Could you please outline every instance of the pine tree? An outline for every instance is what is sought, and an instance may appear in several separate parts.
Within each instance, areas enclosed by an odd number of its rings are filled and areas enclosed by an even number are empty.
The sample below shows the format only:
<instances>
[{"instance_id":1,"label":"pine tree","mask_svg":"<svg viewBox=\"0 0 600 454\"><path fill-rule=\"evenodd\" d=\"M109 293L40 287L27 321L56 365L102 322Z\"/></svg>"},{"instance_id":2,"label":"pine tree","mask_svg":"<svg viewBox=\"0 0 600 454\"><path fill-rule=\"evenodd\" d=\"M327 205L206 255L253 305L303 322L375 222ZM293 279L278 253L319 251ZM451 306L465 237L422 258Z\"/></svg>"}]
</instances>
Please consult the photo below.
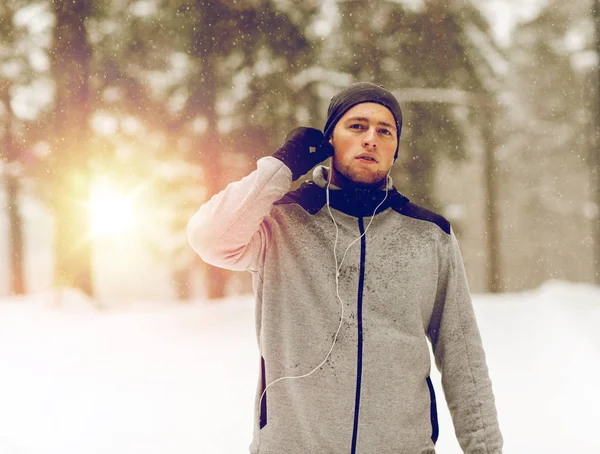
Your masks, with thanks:
<instances>
[{"instance_id":1,"label":"pine tree","mask_svg":"<svg viewBox=\"0 0 600 454\"><path fill-rule=\"evenodd\" d=\"M25 179L33 177L35 157L31 147L40 135L40 128L32 127L31 123L37 123L40 119L40 110L44 106L36 106L37 112L28 112L17 115L13 107L17 92L34 83L39 82L45 70L32 66L29 52L41 50L35 38L22 18L17 19L17 15L20 11L22 16L27 16L27 10L43 9L43 6L23 0L16 0L9 4L0 6L0 94L2 138L0 148L0 167L3 171L8 222L8 238L10 267L10 293L23 294L26 290L26 283L24 265L25 248L24 241L24 223L20 202Z\"/></svg>"},{"instance_id":2,"label":"pine tree","mask_svg":"<svg viewBox=\"0 0 600 454\"><path fill-rule=\"evenodd\" d=\"M474 24L487 34L489 28L477 10L467 4L459 9L450 4L428 1L409 7L401 2L371 2L364 0L347 0L339 3L339 29L328 50L335 58L335 68L357 80L373 81L400 95L408 89L458 89L476 94L481 92L482 83L471 59L470 39L465 32L466 25ZM436 164L442 156L456 161L465 158L463 138L465 133L455 113L456 105L452 102L428 102L421 99L400 96L405 117L399 167L407 170L401 175L396 173L397 181L405 179L408 193L415 202L438 209L434 185Z\"/></svg>"},{"instance_id":3,"label":"pine tree","mask_svg":"<svg viewBox=\"0 0 600 454\"><path fill-rule=\"evenodd\" d=\"M241 162L253 165L257 158L272 153L273 136L282 137L282 130L295 116L296 110L310 102L311 95L298 102L301 95L292 84L293 75L302 69L310 49L303 30L316 8L308 3L295 10L295 21L271 1L253 2L234 2L212 1L200 2L178 1L171 4L160 13L166 18L162 24L172 47L171 52L186 58L189 64L184 77L170 88L170 93L178 95L181 101L178 107L168 112L164 119L168 126L165 132L170 142L176 143L177 155L188 164L188 172L180 172L180 177L167 186L175 196L168 201L172 206L171 227L178 232L185 232L185 225L200 203L223 188L232 177L231 170L245 171L249 168ZM176 265L175 276L181 298L189 296L189 274L198 263L198 258L190 258L189 247L180 234L176 236L182 240L173 250ZM231 273L214 267L208 267L205 279L209 299L223 297ZM191 196L190 186L195 186L195 195ZM197 170L190 175L189 168Z\"/></svg>"},{"instance_id":4,"label":"pine tree","mask_svg":"<svg viewBox=\"0 0 600 454\"><path fill-rule=\"evenodd\" d=\"M74 287L89 295L93 295L92 247L88 237L89 230L89 214L87 208L90 189L90 131L89 122L92 110L92 95L89 84L90 61L92 57L92 50L86 30L85 24L91 10L91 0L75 0L71 1L55 0L52 4L56 22L51 57L52 72L56 90L53 118L52 154L46 162L49 179L49 198L56 223L55 254L55 282L58 287Z\"/></svg>"},{"instance_id":5,"label":"pine tree","mask_svg":"<svg viewBox=\"0 0 600 454\"><path fill-rule=\"evenodd\" d=\"M504 144L502 165L510 176L504 190L512 208L504 213L503 222L520 235L511 235L504 240L511 252L505 257L511 288L533 287L550 278L560 278L572 280L591 279L592 237L588 235L590 222L594 224L593 214L589 213L590 201L585 192L595 165L588 157L590 121L589 116L591 107L586 72L577 62L579 54L590 50L592 46L590 12L585 2L576 2L568 5L555 1L546 4L534 18L518 26L514 33L510 54L511 67L515 73L510 89L506 93L506 99L510 104L509 117L504 119L505 135L510 138ZM528 267L528 273L514 272L524 266Z\"/></svg>"}]
</instances>

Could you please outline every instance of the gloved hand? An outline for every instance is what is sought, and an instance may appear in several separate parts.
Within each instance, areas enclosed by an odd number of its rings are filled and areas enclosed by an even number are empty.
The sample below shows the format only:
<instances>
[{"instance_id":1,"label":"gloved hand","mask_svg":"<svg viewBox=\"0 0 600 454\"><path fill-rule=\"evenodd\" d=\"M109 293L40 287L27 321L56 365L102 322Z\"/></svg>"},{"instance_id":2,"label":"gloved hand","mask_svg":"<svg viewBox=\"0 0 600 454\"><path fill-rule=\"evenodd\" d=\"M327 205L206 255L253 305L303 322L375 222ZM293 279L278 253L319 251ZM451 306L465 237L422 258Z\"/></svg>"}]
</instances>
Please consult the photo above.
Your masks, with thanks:
<instances>
[{"instance_id":1,"label":"gloved hand","mask_svg":"<svg viewBox=\"0 0 600 454\"><path fill-rule=\"evenodd\" d=\"M333 147L325 138L324 134L319 129L304 127L299 127L292 130L287 136L284 143L272 156L280 160L291 169L293 180L296 180L306 173L316 165L333 155L334 151Z\"/></svg>"}]
</instances>

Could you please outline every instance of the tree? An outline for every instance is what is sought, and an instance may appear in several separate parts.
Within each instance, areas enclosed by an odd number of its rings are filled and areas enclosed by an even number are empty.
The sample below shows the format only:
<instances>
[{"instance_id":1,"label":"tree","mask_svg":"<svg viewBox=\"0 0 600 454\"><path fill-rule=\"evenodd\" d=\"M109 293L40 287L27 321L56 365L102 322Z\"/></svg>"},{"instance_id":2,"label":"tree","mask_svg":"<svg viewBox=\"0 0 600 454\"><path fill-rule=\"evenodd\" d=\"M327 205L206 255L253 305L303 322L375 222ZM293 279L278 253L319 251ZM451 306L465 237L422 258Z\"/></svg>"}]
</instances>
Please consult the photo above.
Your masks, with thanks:
<instances>
[{"instance_id":1,"label":"tree","mask_svg":"<svg viewBox=\"0 0 600 454\"><path fill-rule=\"evenodd\" d=\"M596 0L593 6L593 14L595 26L596 64L596 85L595 104L595 115L591 118L595 118L595 136L590 156L593 190L595 194L596 218L598 218L594 224L595 228L593 235L595 242L595 283L600 285L600 183L600 1Z\"/></svg>"},{"instance_id":2,"label":"tree","mask_svg":"<svg viewBox=\"0 0 600 454\"><path fill-rule=\"evenodd\" d=\"M183 3L178 11L194 18L194 27L190 36L188 51L194 60L200 63L199 71L188 104L188 116L199 114L205 118L207 126L203 137L196 137L195 144L198 152L193 155L195 161L203 167L208 195L213 195L224 187L223 160L223 142L219 133L218 102L220 97L224 97L235 83L224 71L229 59L238 59L238 63L233 65L233 75L239 74L261 64L278 66L277 71L266 69L263 76L252 75L247 86L251 94L246 101L250 105L238 114L238 118L248 115L250 120L243 118L239 129L251 130L258 122L251 121L253 116L266 111L259 106L265 105L276 106L279 111L291 91L283 82L280 73L286 73L289 77L298 71L297 65L302 62L302 53L310 46L301 27L294 23L270 1L260 2L256 8L252 3L232 5L221 1L203 2L203 8L190 8L189 3ZM226 281L222 270L211 267L207 281L209 299L224 295ZM260 123L265 126L275 123L278 115L265 115Z\"/></svg>"},{"instance_id":3,"label":"tree","mask_svg":"<svg viewBox=\"0 0 600 454\"><path fill-rule=\"evenodd\" d=\"M0 117L2 121L2 144L0 148L0 160L2 164L7 201L6 205L9 222L8 239L9 248L11 293L22 294L26 291L24 264L25 251L23 234L24 226L20 203L23 184L26 179L32 176L35 157L31 146L39 137L41 128L31 128L31 123L40 119L43 103L27 107L26 112L20 107L21 112L15 111L14 107L21 95L43 81L45 71L43 64L35 63L31 55L44 49L43 39L32 32L26 18L37 10L43 9L43 5L25 1L13 1L10 5L0 6L0 88Z\"/></svg>"},{"instance_id":4,"label":"tree","mask_svg":"<svg viewBox=\"0 0 600 454\"><path fill-rule=\"evenodd\" d=\"M503 120L507 138L504 143L502 166L510 177L505 183L505 195L510 201L510 209L504 211L503 222L506 227L505 241L511 252L507 262L512 288L532 287L551 277L578 280L591 278L593 239L589 233L595 221L587 188L595 167L593 154L588 155L590 130L594 126L590 116L590 93L586 75L589 71L589 58L583 58L592 48L592 25L588 3L576 2L568 5L552 0L542 8L536 16L516 28L509 54L514 77L504 95L504 101L509 107ZM517 271L527 266L528 273Z\"/></svg>"},{"instance_id":5,"label":"tree","mask_svg":"<svg viewBox=\"0 0 600 454\"><path fill-rule=\"evenodd\" d=\"M12 294L24 294L25 288L23 265L23 246L22 221L18 204L19 182L17 168L17 157L16 145L13 139L13 125L15 121L11 105L10 87L14 84L11 75L4 73L0 80L0 101L3 113L3 138L0 155L4 164L5 187L7 198L6 204L9 221L9 252L11 276L10 282ZM0 22L2 26L0 33L3 39L2 54L12 60L16 59L13 50L13 40L16 34L14 30L12 18L14 12L5 7L0 10ZM3 66L7 64L5 57Z\"/></svg>"},{"instance_id":6,"label":"tree","mask_svg":"<svg viewBox=\"0 0 600 454\"><path fill-rule=\"evenodd\" d=\"M301 69L310 47L303 30L315 6L308 2L294 9L295 20L273 2L176 1L131 21L127 30L132 55L123 59L122 53L108 66L111 70L110 79L115 86L123 87L123 101L141 121L162 134L168 146L151 160L150 166L171 167L170 178L159 180L161 200L170 207L167 217L174 239L171 251L176 268L174 277L181 298L189 297L188 275L195 265L184 237L185 225L201 201L220 190L229 179L228 172L244 167L231 162L251 162L265 153L274 135L281 135L278 127L285 127L300 106L306 106L311 100L310 96L301 97L291 80L281 74L292 75ZM230 273L210 266L205 277L209 299L223 296ZM169 80L157 89L153 89L152 79L169 73ZM177 72L173 71L173 64L178 65Z\"/></svg>"},{"instance_id":7,"label":"tree","mask_svg":"<svg viewBox=\"0 0 600 454\"><path fill-rule=\"evenodd\" d=\"M491 51L500 53L490 36L489 24L470 2L441 2L427 1L415 6L400 2L384 2L374 3L361 0L340 0L338 4L340 20L339 30L328 51L336 56L337 68L354 79L369 80L382 84L396 93L403 106L404 118L403 136L401 141L400 164L393 173L393 177L415 202L436 210L442 209L436 197L436 173L442 159L457 162L468 158L468 137L475 134L481 137L491 163L486 168L490 170L496 168L491 161L494 150L493 124L495 99L498 91L497 76L491 69L487 54ZM487 200L489 243L489 290L496 291L500 286L500 274L494 175L488 171ZM486 116L479 115L482 105L486 106Z\"/></svg>"},{"instance_id":8,"label":"tree","mask_svg":"<svg viewBox=\"0 0 600 454\"><path fill-rule=\"evenodd\" d=\"M11 99L9 90L10 84L5 80L0 83L0 101L4 108L4 128L1 158L5 163L4 167L5 187L7 198L6 205L9 222L9 250L11 277L10 282L12 294L24 294L26 289L24 276L23 261L24 250L23 243L23 224L18 199L20 185L18 171L18 151L13 136L13 125L15 121L10 103Z\"/></svg>"},{"instance_id":9,"label":"tree","mask_svg":"<svg viewBox=\"0 0 600 454\"><path fill-rule=\"evenodd\" d=\"M45 163L49 178L49 199L56 222L55 254L55 281L59 287L75 287L89 295L93 295L92 247L89 238L89 214L87 209L90 189L90 170L89 166L91 155L89 122L92 110L92 102L89 82L92 51L85 25L91 10L91 0L53 0L52 5L56 22L51 58L52 70L56 91L53 120L52 152Z\"/></svg>"},{"instance_id":10,"label":"tree","mask_svg":"<svg viewBox=\"0 0 600 454\"><path fill-rule=\"evenodd\" d=\"M466 5L462 10L455 10L450 4L428 1L417 7L410 8L401 2L381 2L376 4L361 0L338 1L340 22L338 34L330 40L329 55L336 55L336 68L356 80L370 80L381 84L393 91L401 93L408 89L456 89L476 93L481 91L482 82L478 77L468 51L469 38L465 36L464 24L473 22L487 33L487 25L475 9ZM429 207L436 207L433 184L436 165L440 155L453 159L464 159L465 155L462 150L464 132L455 116L455 103L438 102L433 104L402 97L405 117L400 159L406 172L402 177L407 180L412 199Z\"/></svg>"}]
</instances>

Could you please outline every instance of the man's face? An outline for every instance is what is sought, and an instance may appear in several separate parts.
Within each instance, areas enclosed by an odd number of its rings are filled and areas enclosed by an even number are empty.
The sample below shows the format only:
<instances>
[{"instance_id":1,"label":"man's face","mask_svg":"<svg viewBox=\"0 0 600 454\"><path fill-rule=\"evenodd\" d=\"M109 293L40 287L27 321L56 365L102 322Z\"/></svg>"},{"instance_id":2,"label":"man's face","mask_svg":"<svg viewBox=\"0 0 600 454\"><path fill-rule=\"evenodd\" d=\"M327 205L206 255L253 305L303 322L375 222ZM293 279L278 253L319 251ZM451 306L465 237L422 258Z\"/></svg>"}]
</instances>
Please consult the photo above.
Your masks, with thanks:
<instances>
[{"instance_id":1,"label":"man's face","mask_svg":"<svg viewBox=\"0 0 600 454\"><path fill-rule=\"evenodd\" d=\"M393 163L397 144L397 132L394 117L390 110L380 104L367 102L359 104L348 110L335 126L330 142L335 150L333 158L331 179L332 183L340 187L344 187L352 183L368 186L384 187L386 180L386 176Z\"/></svg>"}]
</instances>

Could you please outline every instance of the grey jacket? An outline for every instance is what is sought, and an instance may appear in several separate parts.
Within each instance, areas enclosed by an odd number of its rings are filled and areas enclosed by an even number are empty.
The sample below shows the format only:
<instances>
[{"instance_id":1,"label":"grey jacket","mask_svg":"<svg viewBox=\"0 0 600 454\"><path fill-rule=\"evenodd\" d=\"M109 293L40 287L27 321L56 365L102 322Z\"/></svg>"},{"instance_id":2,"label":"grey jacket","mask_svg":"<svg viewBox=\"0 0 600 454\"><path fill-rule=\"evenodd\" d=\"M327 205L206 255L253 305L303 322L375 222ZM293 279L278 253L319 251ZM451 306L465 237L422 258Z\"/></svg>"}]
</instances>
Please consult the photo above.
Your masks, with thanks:
<instances>
[{"instance_id":1,"label":"grey jacket","mask_svg":"<svg viewBox=\"0 0 600 454\"><path fill-rule=\"evenodd\" d=\"M322 362L329 351L339 325L342 308L336 289L334 247L336 230L326 203L326 167L316 168L312 180L291 193L291 171L275 157L260 158L254 172L232 184L201 207L188 224L188 236L193 249L209 264L233 270L251 271L256 299L256 329L262 361L255 405L255 429L250 451L255 454L356 454L433 454L438 432L435 395L430 379L430 358L427 340L431 343L458 439L465 454L501 454L502 447L493 394L460 252L449 223L444 218L415 205L392 187L365 235L349 248L339 275L339 293L344 309L343 320L337 340L326 362L312 374L303 378L281 380L269 387L261 400L265 387L281 377L306 375ZM338 265L348 245L362 235L377 205L385 198L385 191L330 189L330 211L339 227Z\"/></svg>"}]
</instances>

